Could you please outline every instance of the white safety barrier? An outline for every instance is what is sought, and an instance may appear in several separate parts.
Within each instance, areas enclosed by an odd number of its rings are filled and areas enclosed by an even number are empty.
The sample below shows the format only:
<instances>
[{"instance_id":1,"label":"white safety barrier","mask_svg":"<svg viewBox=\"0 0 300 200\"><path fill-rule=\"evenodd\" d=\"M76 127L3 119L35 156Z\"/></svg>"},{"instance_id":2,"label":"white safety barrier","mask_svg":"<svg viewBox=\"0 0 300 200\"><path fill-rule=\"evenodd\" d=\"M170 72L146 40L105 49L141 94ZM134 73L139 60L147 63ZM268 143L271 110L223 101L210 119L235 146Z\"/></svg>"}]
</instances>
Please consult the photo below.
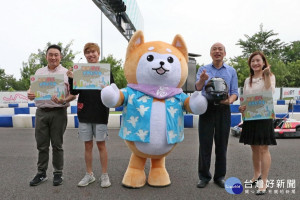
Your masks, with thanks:
<instances>
[{"instance_id":1,"label":"white safety barrier","mask_svg":"<svg viewBox=\"0 0 300 200\"><path fill-rule=\"evenodd\" d=\"M35 119L36 107L32 107L32 103L29 107L4 107L0 108L0 127L7 127L28 128L33 128L35 125ZM274 108L277 118L287 117L295 119L300 121L300 105L294 105L293 112L288 112L288 105L275 105ZM78 126L77 109L77 105L73 105L67 108L68 117L68 121L67 128L77 128ZM184 118L184 128L198 128L198 122L199 116L191 114L186 114ZM235 126L242 121L241 116L238 110L239 105L231 105L231 126ZM110 128L119 128L121 123L121 114L111 113L109 117L108 126ZM117 108L115 109L113 108L109 111L121 111L123 108ZM287 116L285 115L290 114Z\"/></svg>"}]
</instances>

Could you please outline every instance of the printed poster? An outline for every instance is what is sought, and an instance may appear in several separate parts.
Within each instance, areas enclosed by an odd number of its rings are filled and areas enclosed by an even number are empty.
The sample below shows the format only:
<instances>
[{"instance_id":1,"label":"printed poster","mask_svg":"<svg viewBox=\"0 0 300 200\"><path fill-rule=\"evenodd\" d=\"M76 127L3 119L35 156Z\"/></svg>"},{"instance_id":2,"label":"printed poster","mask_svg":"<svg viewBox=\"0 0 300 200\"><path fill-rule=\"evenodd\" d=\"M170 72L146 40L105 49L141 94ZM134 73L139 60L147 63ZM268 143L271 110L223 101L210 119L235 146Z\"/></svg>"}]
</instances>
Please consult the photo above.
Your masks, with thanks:
<instances>
[{"instance_id":1,"label":"printed poster","mask_svg":"<svg viewBox=\"0 0 300 200\"><path fill-rule=\"evenodd\" d=\"M28 103L28 101L30 101L27 96L27 92L25 91L20 91L18 92L0 92L0 102L1 104L16 103Z\"/></svg>"},{"instance_id":2,"label":"printed poster","mask_svg":"<svg viewBox=\"0 0 300 200\"><path fill-rule=\"evenodd\" d=\"M35 93L36 98L34 99L37 100L51 100L52 95L56 95L58 99L64 99L65 97L65 91L64 74L55 74L51 75L34 75L30 77L31 86L30 88L33 93Z\"/></svg>"},{"instance_id":3,"label":"printed poster","mask_svg":"<svg viewBox=\"0 0 300 200\"><path fill-rule=\"evenodd\" d=\"M274 119L275 117L274 107L273 102L272 93L271 91L267 91L265 92L248 95L241 95L240 100L240 104L242 105L246 105L246 109L243 113L242 116L243 120L249 120L270 119Z\"/></svg>"},{"instance_id":4,"label":"printed poster","mask_svg":"<svg viewBox=\"0 0 300 200\"><path fill-rule=\"evenodd\" d=\"M300 88L282 88L282 98L284 99L288 98L292 98L296 100L300 100Z\"/></svg>"},{"instance_id":5,"label":"printed poster","mask_svg":"<svg viewBox=\"0 0 300 200\"><path fill-rule=\"evenodd\" d=\"M110 85L110 64L98 63L75 63L73 67L73 89L86 89L84 90L93 89L101 89L105 87L106 86Z\"/></svg>"}]
</instances>

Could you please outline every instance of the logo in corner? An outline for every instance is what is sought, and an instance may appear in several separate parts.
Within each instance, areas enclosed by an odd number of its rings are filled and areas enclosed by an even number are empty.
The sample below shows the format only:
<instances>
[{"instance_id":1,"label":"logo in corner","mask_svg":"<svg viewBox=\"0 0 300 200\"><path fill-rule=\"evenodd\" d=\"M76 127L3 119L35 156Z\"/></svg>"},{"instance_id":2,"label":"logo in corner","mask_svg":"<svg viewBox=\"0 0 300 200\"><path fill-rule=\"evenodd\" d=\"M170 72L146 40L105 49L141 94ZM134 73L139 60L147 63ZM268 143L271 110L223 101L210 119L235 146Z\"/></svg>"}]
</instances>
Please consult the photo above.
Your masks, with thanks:
<instances>
[{"instance_id":1,"label":"logo in corner","mask_svg":"<svg viewBox=\"0 0 300 200\"><path fill-rule=\"evenodd\" d=\"M225 190L230 194L241 194L243 190L243 187L240 180L238 178L234 177L232 177L228 178L225 182Z\"/></svg>"}]
</instances>

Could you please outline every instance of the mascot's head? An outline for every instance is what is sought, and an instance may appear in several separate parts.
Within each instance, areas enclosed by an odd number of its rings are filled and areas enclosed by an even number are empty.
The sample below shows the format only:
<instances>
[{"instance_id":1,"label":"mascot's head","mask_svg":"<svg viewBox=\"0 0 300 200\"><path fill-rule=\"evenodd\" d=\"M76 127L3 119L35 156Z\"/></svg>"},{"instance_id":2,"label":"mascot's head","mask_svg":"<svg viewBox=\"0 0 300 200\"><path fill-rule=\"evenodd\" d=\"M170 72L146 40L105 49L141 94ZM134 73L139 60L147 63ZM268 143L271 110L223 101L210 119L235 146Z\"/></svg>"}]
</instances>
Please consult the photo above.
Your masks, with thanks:
<instances>
[{"instance_id":1,"label":"mascot's head","mask_svg":"<svg viewBox=\"0 0 300 200\"><path fill-rule=\"evenodd\" d=\"M181 88L185 82L187 77L188 71L187 61L188 59L188 52L185 43L183 39L180 35L176 35L171 45L165 42L157 41L150 42L144 43L144 36L142 31L137 31L132 37L129 43L127 50L126 58L125 62L124 67L125 76L128 82L132 84L139 84L157 86L161 86L177 88Z\"/></svg>"}]
</instances>

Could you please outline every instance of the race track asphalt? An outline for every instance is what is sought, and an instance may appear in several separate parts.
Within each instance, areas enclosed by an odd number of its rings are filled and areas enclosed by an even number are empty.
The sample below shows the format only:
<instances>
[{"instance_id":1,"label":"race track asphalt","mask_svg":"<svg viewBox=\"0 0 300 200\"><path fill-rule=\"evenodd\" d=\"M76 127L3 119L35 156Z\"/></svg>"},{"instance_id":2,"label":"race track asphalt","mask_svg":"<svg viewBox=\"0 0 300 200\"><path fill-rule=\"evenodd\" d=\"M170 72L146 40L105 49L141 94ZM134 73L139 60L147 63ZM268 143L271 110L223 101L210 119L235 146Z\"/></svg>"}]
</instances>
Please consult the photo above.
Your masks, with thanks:
<instances>
[{"instance_id":1,"label":"race track asphalt","mask_svg":"<svg viewBox=\"0 0 300 200\"><path fill-rule=\"evenodd\" d=\"M101 172L101 167L99 161L99 155L95 146L93 151L94 171L97 181L86 187L82 188L77 187L77 184L84 175L85 171L84 156L83 152L84 146L82 142L77 139L77 129L67 129L64 138L64 150L65 154L64 179L63 185L55 187L52 184L52 160L49 161L49 168L47 173L49 180L39 186L33 187L29 187L29 181L33 178L36 173L37 151L34 136L34 129L0 128L0 200L23 199L38 200L49 199L53 200L68 199L72 200L83 199L102 199L106 200L125 199L149 199L153 200L160 199L164 200L171 199L243 199L258 199L253 193L256 189L248 189L237 195L229 194L225 189L221 189L211 181L206 188L200 189L196 187L198 180L197 170L198 156L198 136L197 129L189 128L185 129L185 139L166 157L166 167L168 171L172 182L170 186L161 188L156 188L146 185L142 188L138 189L129 189L122 186L121 182L131 154L125 143L118 135L119 129L110 129L107 144L109 163L109 167L108 171L113 186L105 189L100 187L98 180ZM270 150L272 157L272 163L269 175L269 179L273 179L275 184L272 190L272 194L267 194L259 198L260 199L300 199L300 139L277 139L278 146L271 146ZM226 179L232 177L237 177L242 183L247 179L252 178L253 169L252 171L251 151L250 147L240 144L237 138L230 135L227 156L227 170ZM215 158L213 150L212 154L211 171L213 175ZM150 161L147 161L145 170L147 175L149 169ZM289 189L287 183L288 179L296 184L289 184ZM282 182L277 186L276 181Z\"/></svg>"}]
</instances>

